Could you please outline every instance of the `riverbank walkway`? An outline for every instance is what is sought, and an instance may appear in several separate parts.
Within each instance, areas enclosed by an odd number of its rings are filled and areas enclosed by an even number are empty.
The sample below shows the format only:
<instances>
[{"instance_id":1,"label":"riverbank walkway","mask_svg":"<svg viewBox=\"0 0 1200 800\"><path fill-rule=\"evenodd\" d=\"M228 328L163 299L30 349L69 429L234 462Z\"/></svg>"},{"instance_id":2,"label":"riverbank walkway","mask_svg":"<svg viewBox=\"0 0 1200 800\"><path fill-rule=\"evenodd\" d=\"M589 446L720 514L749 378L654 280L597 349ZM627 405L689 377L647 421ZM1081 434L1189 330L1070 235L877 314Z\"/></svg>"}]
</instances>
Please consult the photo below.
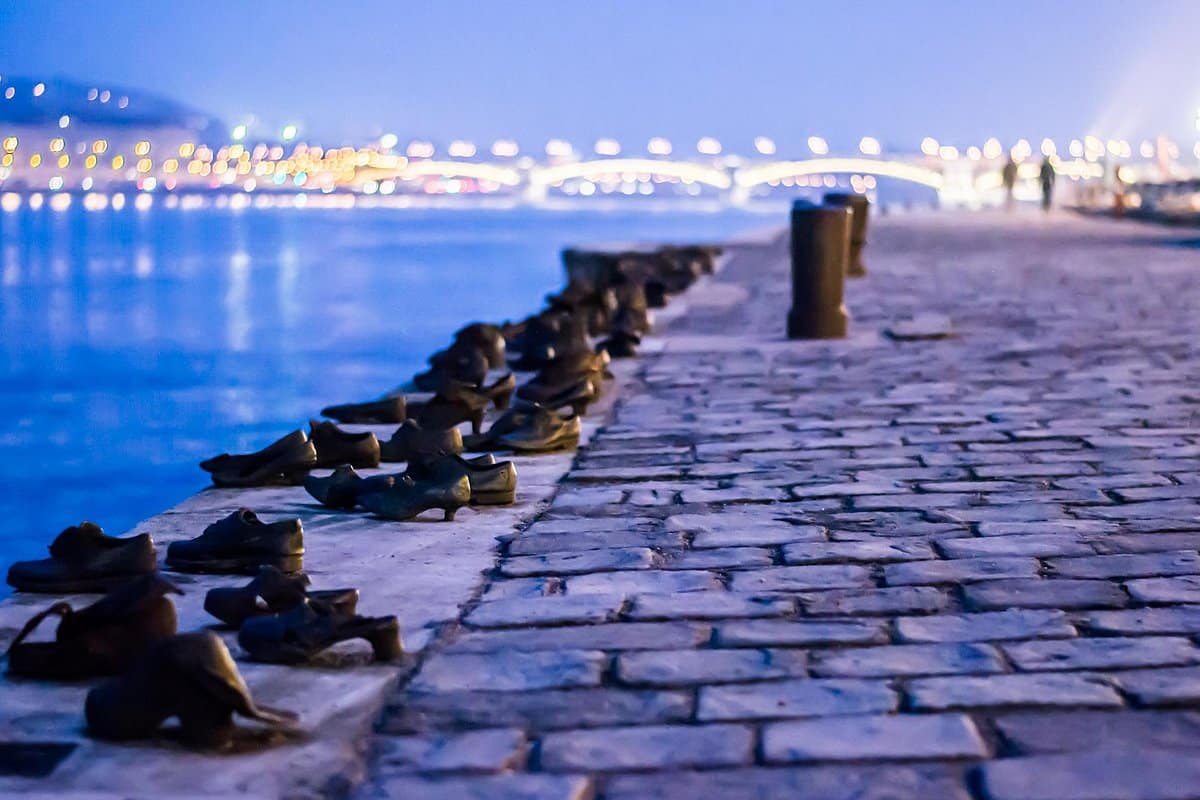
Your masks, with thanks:
<instances>
[{"instance_id":1,"label":"riverbank walkway","mask_svg":"<svg viewBox=\"0 0 1200 800\"><path fill-rule=\"evenodd\" d=\"M460 523L388 523L320 510L300 488L205 492L141 526L163 547L244 504L268 519L301 516L315 588L359 586L364 614L398 613L409 655L402 665L373 666L356 649L307 669L238 663L260 703L302 711L304 738L248 744L234 754L195 754L169 744L118 746L88 740L80 711L86 688L0 680L0 741L50 747L43 776L0 771L0 794L95 798L193 796L562 799L720 798L987 800L1160 800L1200 797L1200 326L1200 251L1185 231L1064 215L928 214L873 218L866 277L847 286L853 334L834 342L788 342L781 336L789 300L786 238L766 235L731 248L722 269L671 306L637 361L623 362L578 454L522 458L517 506L460 513ZM237 580L181 575L180 630L211 624L200 608L205 588ZM0 604L4 639L52 598L17 597Z\"/></svg>"}]
</instances>

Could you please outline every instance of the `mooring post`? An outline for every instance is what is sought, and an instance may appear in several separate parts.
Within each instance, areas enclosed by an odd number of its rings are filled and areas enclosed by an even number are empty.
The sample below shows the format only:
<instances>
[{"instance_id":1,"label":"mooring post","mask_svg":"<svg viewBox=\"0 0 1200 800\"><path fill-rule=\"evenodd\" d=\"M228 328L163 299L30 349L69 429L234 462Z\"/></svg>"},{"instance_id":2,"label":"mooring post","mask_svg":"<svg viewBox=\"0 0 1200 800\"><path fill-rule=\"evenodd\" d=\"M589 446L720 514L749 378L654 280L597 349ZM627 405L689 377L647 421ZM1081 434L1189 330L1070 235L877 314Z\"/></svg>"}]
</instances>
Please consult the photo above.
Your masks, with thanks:
<instances>
[{"instance_id":1,"label":"mooring post","mask_svg":"<svg viewBox=\"0 0 1200 800\"><path fill-rule=\"evenodd\" d=\"M868 198L861 193L825 193L824 204L849 207L853 214L851 226L849 258L847 264L847 276L852 277L864 277L867 273L862 260L862 251L865 245L870 205Z\"/></svg>"},{"instance_id":2,"label":"mooring post","mask_svg":"<svg viewBox=\"0 0 1200 800\"><path fill-rule=\"evenodd\" d=\"M846 266L849 255L852 211L847 207L816 205L803 200L793 203L791 215L792 304L787 323L787 336L792 339L840 338L847 334L848 314L843 302Z\"/></svg>"}]
</instances>

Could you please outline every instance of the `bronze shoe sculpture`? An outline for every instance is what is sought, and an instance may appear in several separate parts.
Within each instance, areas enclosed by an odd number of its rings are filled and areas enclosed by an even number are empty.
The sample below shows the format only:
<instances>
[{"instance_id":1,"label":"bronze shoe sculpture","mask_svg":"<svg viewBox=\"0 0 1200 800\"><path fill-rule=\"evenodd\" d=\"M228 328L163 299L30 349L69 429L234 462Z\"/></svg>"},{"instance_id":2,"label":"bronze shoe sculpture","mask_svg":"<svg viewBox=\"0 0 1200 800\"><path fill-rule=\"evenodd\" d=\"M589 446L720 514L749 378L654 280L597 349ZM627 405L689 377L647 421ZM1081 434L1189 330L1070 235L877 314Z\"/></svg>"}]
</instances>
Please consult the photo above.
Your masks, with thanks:
<instances>
[{"instance_id":1,"label":"bronze shoe sculpture","mask_svg":"<svg viewBox=\"0 0 1200 800\"><path fill-rule=\"evenodd\" d=\"M155 572L132 579L92 604L76 612L67 602L59 602L31 618L10 644L7 655L9 673L24 677L54 680L72 680L120 673L157 642L175 635L177 628L176 608L166 594L181 592L174 586ZM60 619L54 640L49 642L26 642L26 638L50 615L58 615Z\"/></svg>"},{"instance_id":2,"label":"bronze shoe sculpture","mask_svg":"<svg viewBox=\"0 0 1200 800\"><path fill-rule=\"evenodd\" d=\"M400 424L407 418L406 400L402 393L373 401L335 405L324 408L321 412L322 416L328 417L342 423L371 424Z\"/></svg>"},{"instance_id":3,"label":"bronze shoe sculpture","mask_svg":"<svg viewBox=\"0 0 1200 800\"><path fill-rule=\"evenodd\" d=\"M492 437L492 441L498 448L512 450L518 452L546 452L577 447L581 431L580 417L574 414L564 418L552 409L540 406L535 406L513 429Z\"/></svg>"},{"instance_id":4,"label":"bronze shoe sculpture","mask_svg":"<svg viewBox=\"0 0 1200 800\"><path fill-rule=\"evenodd\" d=\"M320 652L340 642L363 638L370 644L376 661L392 661L403 654L399 633L399 623L395 616L367 617L343 613L336 609L305 598L286 613L251 618L245 621L238 632L238 644L252 660L271 663L298 664L308 662Z\"/></svg>"},{"instance_id":5,"label":"bronze shoe sculpture","mask_svg":"<svg viewBox=\"0 0 1200 800\"><path fill-rule=\"evenodd\" d=\"M306 491L315 499L326 507L343 510L350 510L357 507L359 495L388 489L394 483L396 475L380 475L363 478L350 465L340 465L328 476L319 477L311 474L306 477L304 484Z\"/></svg>"},{"instance_id":6,"label":"bronze shoe sculpture","mask_svg":"<svg viewBox=\"0 0 1200 800\"><path fill-rule=\"evenodd\" d=\"M396 430L388 441L381 443L381 461L386 462L400 462L452 453L461 453L463 449L463 436L456 428L440 429L427 429L410 418Z\"/></svg>"},{"instance_id":7,"label":"bronze shoe sculpture","mask_svg":"<svg viewBox=\"0 0 1200 800\"><path fill-rule=\"evenodd\" d=\"M49 546L50 558L13 563L8 572L7 583L20 591L59 594L78 592L104 592L138 576L154 572L156 568L156 549L148 533L126 538L109 537L95 523L83 522L61 532Z\"/></svg>"},{"instance_id":8,"label":"bronze shoe sculpture","mask_svg":"<svg viewBox=\"0 0 1200 800\"><path fill-rule=\"evenodd\" d=\"M431 481L441 483L456 481L461 477L467 477L470 489L470 503L474 505L506 505L515 502L517 482L517 471L512 461L497 462L490 454L473 459L465 459L458 455L441 456L430 461L410 463L407 473L416 481Z\"/></svg>"},{"instance_id":9,"label":"bronze shoe sculpture","mask_svg":"<svg viewBox=\"0 0 1200 800\"><path fill-rule=\"evenodd\" d=\"M235 488L292 483L301 475L318 464L316 450L303 431L297 430L255 453L240 455L223 454L200 463L201 468L211 473L215 486Z\"/></svg>"},{"instance_id":10,"label":"bronze shoe sculpture","mask_svg":"<svg viewBox=\"0 0 1200 800\"><path fill-rule=\"evenodd\" d=\"M364 508L380 517L402 521L411 520L426 510L440 509L444 512L444 521L452 521L458 509L470 503L471 493L469 479L465 475L447 481L418 481L405 474L397 479L393 486L383 491L360 495L359 502Z\"/></svg>"},{"instance_id":11,"label":"bronze shoe sculpture","mask_svg":"<svg viewBox=\"0 0 1200 800\"><path fill-rule=\"evenodd\" d=\"M239 628L247 619L286 612L308 599L346 615L355 615L359 594L356 589L339 589L315 591L308 588L310 580L306 574L288 575L271 566L264 566L247 585L240 587L221 587L208 590L203 606L207 612L232 628Z\"/></svg>"},{"instance_id":12,"label":"bronze shoe sculpture","mask_svg":"<svg viewBox=\"0 0 1200 800\"><path fill-rule=\"evenodd\" d=\"M345 464L360 468L370 468L378 466L380 462L380 445L373 432L353 433L343 431L331 422L310 421L310 434L309 439L315 449L317 457L316 468L339 466Z\"/></svg>"},{"instance_id":13,"label":"bronze shoe sculpture","mask_svg":"<svg viewBox=\"0 0 1200 800\"><path fill-rule=\"evenodd\" d=\"M172 542L168 547L165 562L167 566L181 572L232 574L255 574L261 566L272 566L284 572L291 573L301 571L304 551L302 524L299 519L290 519L268 524L263 522L250 509L242 508L226 517L209 525L200 536L189 540Z\"/></svg>"},{"instance_id":14,"label":"bronze shoe sculpture","mask_svg":"<svg viewBox=\"0 0 1200 800\"><path fill-rule=\"evenodd\" d=\"M84 705L89 735L97 738L119 741L152 738L165 720L173 717L179 718L182 739L185 744L201 748L222 748L230 745L237 730L233 720L234 714L259 721L278 729L289 729L297 719L293 713L256 706L226 646L216 634L207 631L174 636L156 644L119 677L110 679L89 691Z\"/></svg>"}]
</instances>

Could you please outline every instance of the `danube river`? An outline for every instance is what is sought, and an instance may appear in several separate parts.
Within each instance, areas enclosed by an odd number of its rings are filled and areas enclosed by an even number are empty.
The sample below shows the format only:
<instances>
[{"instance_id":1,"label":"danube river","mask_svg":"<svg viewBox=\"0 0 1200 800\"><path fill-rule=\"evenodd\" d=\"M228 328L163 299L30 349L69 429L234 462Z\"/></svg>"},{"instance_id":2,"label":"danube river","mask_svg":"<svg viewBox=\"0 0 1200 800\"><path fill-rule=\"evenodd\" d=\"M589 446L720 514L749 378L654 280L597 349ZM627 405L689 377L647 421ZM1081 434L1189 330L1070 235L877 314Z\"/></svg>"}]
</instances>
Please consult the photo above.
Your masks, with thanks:
<instances>
[{"instance_id":1,"label":"danube river","mask_svg":"<svg viewBox=\"0 0 1200 800\"><path fill-rule=\"evenodd\" d=\"M76 204L66 211L22 209L0 214L0 566L19 558L38 556L60 529L88 518L115 535L206 485L196 462L215 453L253 450L300 426L327 403L369 398L406 380L463 322L523 317L562 281L558 251L564 244L640 240L713 240L775 222L773 217L734 212L353 209L349 210L245 209L85 211Z\"/></svg>"}]
</instances>

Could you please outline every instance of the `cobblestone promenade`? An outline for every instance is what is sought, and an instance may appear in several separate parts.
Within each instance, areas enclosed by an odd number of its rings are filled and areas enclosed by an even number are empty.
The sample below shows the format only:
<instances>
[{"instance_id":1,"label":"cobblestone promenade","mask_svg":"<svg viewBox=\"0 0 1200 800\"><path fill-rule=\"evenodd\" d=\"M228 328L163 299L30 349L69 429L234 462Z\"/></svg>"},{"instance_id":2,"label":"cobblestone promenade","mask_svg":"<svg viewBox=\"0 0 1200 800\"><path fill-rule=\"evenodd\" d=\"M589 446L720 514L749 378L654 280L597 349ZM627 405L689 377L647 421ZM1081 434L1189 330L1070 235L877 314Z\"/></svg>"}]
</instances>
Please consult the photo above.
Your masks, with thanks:
<instances>
[{"instance_id":1,"label":"cobblestone promenade","mask_svg":"<svg viewBox=\"0 0 1200 800\"><path fill-rule=\"evenodd\" d=\"M660 349L639 359L608 421L577 458L546 511L504 543L493 570L456 623L445 626L393 697L381 722L363 798L685 798L1093 800L1200 797L1200 370L1200 250L1185 231L1056 215L876 217L866 256L870 275L847 288L854 334L834 343L792 343L780 337L789 300L785 242L737 247L723 272L688 295L688 312L661 330ZM898 341L882 333L918 311L944 314L953 324L950 339Z\"/></svg>"}]
</instances>

